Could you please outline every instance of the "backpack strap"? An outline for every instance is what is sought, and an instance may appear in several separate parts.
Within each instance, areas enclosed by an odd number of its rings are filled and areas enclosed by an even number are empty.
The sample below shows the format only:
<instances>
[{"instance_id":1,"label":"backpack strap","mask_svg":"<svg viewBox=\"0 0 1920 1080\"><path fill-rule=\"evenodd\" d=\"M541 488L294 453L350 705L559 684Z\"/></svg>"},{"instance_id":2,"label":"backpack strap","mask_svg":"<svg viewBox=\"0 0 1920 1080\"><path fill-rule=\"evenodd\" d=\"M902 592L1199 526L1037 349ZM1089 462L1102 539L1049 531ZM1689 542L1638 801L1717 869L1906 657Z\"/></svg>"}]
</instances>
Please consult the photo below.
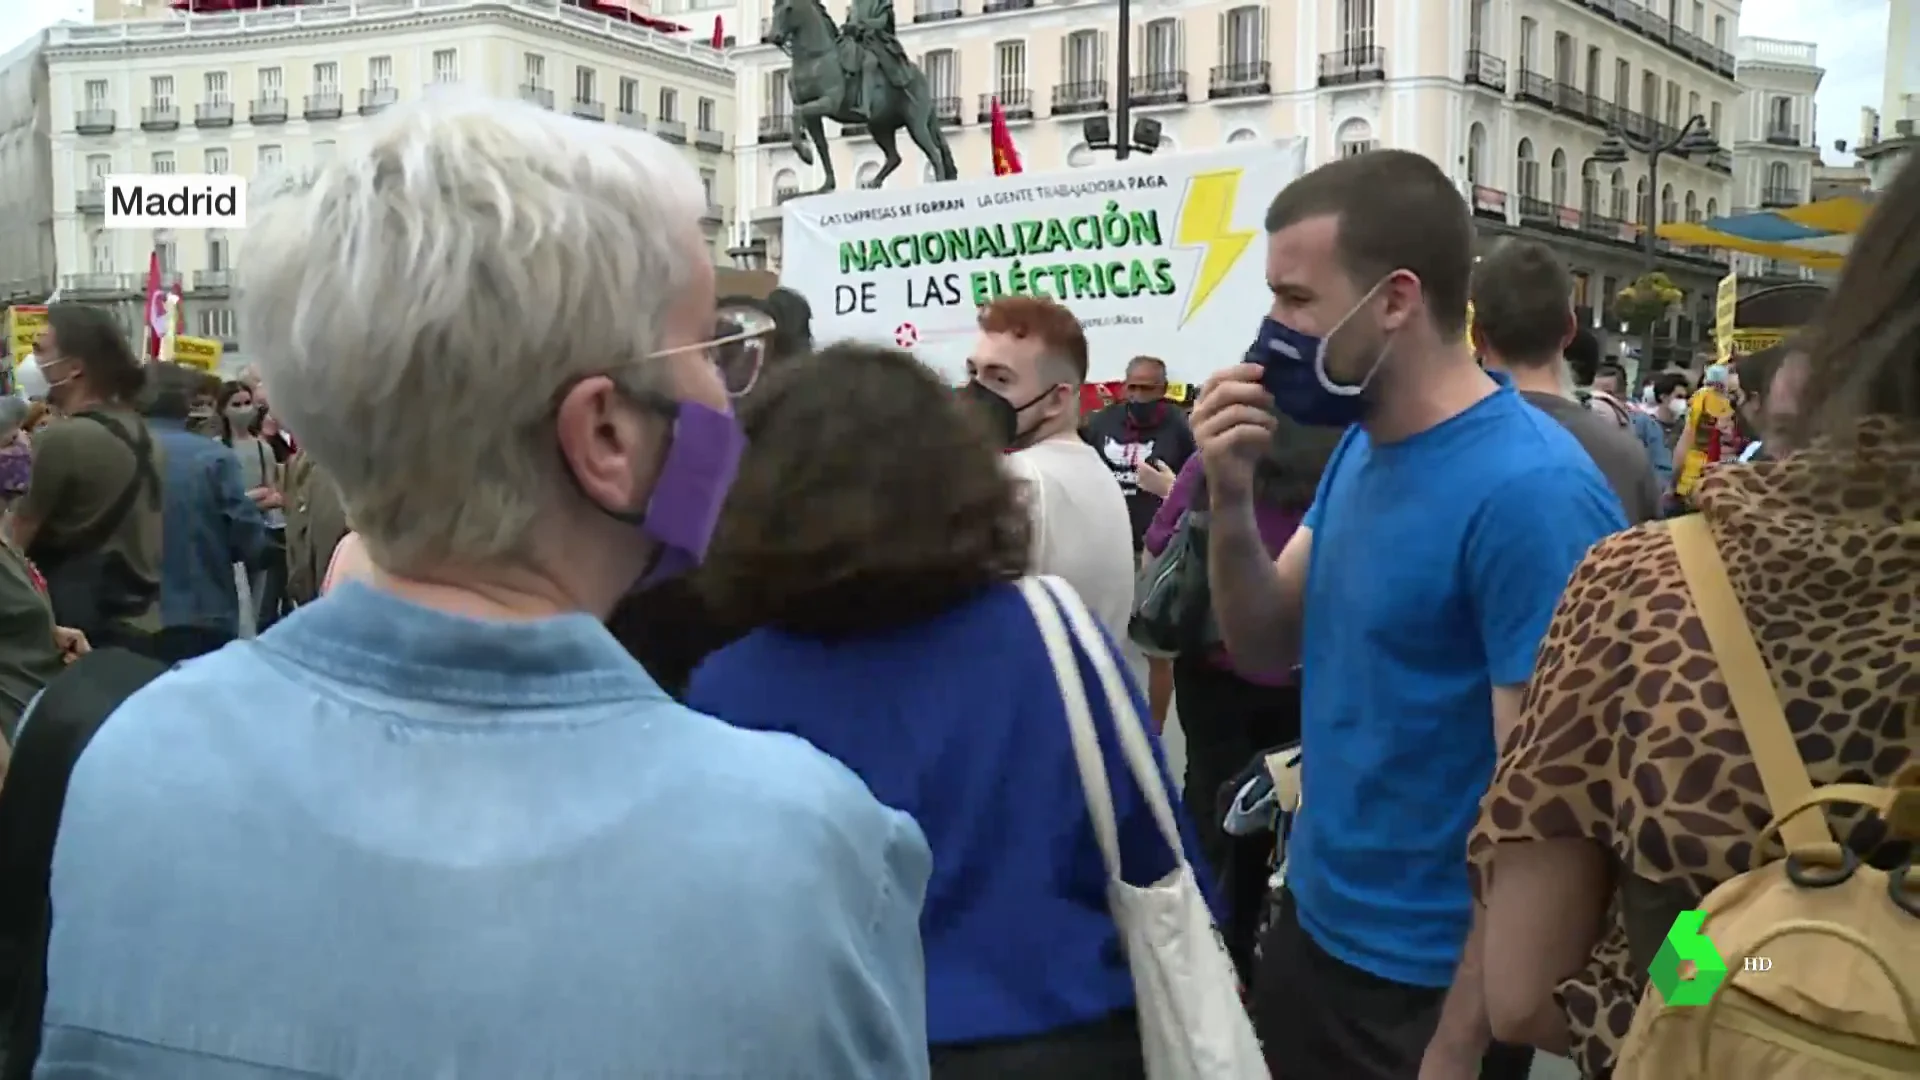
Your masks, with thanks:
<instances>
[{"instance_id":1,"label":"backpack strap","mask_svg":"<svg viewBox=\"0 0 1920 1080\"><path fill-rule=\"evenodd\" d=\"M100 548L113 538L134 508L142 491L147 491L150 508L161 510L161 481L152 461L152 439L144 425L138 425L135 433L129 434L118 422L101 412L84 411L73 415L73 419L83 419L96 423L124 446L132 456L134 466L126 488L91 526L54 550L48 550L44 544L37 543L33 557L52 560L88 554Z\"/></svg>"},{"instance_id":2,"label":"backpack strap","mask_svg":"<svg viewBox=\"0 0 1920 1080\"><path fill-rule=\"evenodd\" d=\"M123 650L104 647L80 657L51 682L33 704L17 736L5 783L0 789L0 882L0 970L0 994L10 990L7 1059L0 1080L29 1077L38 1051L46 990L46 956L51 920L50 882L51 862L72 770L95 733L127 698L168 669L163 663Z\"/></svg>"},{"instance_id":3,"label":"backpack strap","mask_svg":"<svg viewBox=\"0 0 1920 1080\"><path fill-rule=\"evenodd\" d=\"M1669 520L1668 529L1698 615L1728 691L1737 720L1752 753L1766 797L1787 850L1811 861L1831 862L1840 858L1840 849L1822 815L1794 813L1780 817L1812 802L1816 790L1800 755L1767 668L1730 581L1705 517L1694 514Z\"/></svg>"}]
</instances>

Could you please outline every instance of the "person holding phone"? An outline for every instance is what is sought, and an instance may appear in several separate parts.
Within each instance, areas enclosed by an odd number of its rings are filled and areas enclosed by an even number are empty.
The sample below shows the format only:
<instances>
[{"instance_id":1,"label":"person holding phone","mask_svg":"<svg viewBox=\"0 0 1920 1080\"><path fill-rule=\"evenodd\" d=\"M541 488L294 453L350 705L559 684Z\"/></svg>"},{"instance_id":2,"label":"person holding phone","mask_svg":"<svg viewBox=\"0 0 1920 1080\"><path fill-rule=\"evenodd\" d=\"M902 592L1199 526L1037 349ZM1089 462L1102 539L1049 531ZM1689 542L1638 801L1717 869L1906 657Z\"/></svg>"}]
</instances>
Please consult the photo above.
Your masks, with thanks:
<instances>
[{"instance_id":1,"label":"person holding phone","mask_svg":"<svg viewBox=\"0 0 1920 1080\"><path fill-rule=\"evenodd\" d=\"M1293 181L1267 210L1266 273L1274 302L1243 362L1212 376L1199 399L1193 425L1206 470L1210 510L1209 571L1215 615L1234 661L1262 671L1302 665L1302 810L1291 835L1286 882L1264 940L1250 1007L1276 1074L1297 1080L1463 1080L1525 1076L1532 1051L1492 1044L1465 848L1503 736L1515 725L1537 648L1570 572L1594 541L1625 526L1619 502L1577 440L1478 365L1464 338L1475 235L1468 208L1446 173L1419 153L1387 149L1336 161ZM1297 423L1345 429L1302 522L1275 559L1263 544L1255 509L1254 468L1274 436L1276 408Z\"/></svg>"}]
</instances>

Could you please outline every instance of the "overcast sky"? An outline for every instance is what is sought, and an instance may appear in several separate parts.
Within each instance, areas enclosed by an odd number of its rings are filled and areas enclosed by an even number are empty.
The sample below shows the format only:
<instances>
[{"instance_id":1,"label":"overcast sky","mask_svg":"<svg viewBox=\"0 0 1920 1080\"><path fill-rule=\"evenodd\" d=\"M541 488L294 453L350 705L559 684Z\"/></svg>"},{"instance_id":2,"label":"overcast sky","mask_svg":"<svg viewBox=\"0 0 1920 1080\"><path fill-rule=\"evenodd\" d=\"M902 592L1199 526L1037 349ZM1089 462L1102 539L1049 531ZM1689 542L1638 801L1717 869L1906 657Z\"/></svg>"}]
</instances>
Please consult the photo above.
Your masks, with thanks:
<instances>
[{"instance_id":1,"label":"overcast sky","mask_svg":"<svg viewBox=\"0 0 1920 1080\"><path fill-rule=\"evenodd\" d=\"M1887 0L1744 0L1738 27L1740 34L1817 43L1820 62L1826 71L1818 97L1819 113L1818 138L1830 161L1842 159L1830 149L1835 139L1857 142L1861 106L1880 108L1887 30ZM6 52L33 32L65 17L84 17L91 7L87 0L0 0L9 9L8 29L0 29L0 52Z\"/></svg>"}]
</instances>

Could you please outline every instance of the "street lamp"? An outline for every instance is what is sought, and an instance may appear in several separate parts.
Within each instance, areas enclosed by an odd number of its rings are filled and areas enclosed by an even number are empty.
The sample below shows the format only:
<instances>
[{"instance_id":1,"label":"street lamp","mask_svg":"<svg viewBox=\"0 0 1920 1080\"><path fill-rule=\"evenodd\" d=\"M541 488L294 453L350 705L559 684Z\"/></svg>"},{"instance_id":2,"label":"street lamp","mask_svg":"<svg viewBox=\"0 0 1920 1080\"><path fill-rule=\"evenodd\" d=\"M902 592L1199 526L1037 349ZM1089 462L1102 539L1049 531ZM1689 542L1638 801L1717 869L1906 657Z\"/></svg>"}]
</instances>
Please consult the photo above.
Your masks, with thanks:
<instances>
[{"instance_id":1,"label":"street lamp","mask_svg":"<svg viewBox=\"0 0 1920 1080\"><path fill-rule=\"evenodd\" d=\"M1645 273L1655 272L1658 263L1656 202L1660 199L1659 162L1663 155L1671 154L1683 158L1717 153L1720 149L1704 116L1695 113L1678 131L1667 137L1633 135L1618 127L1613 128L1592 153L1592 159L1603 164L1617 165L1627 162L1630 152L1645 155L1648 161L1648 193L1643 210L1642 236ZM1643 335L1643 363L1652 366L1653 325L1649 323Z\"/></svg>"},{"instance_id":2,"label":"street lamp","mask_svg":"<svg viewBox=\"0 0 1920 1080\"><path fill-rule=\"evenodd\" d=\"M1114 150L1117 158L1124 159L1130 150L1150 155L1159 147L1162 128L1160 122L1149 117L1133 119L1131 140L1116 137L1117 133L1105 115L1085 119L1082 124L1082 136L1090 149L1102 151Z\"/></svg>"}]
</instances>

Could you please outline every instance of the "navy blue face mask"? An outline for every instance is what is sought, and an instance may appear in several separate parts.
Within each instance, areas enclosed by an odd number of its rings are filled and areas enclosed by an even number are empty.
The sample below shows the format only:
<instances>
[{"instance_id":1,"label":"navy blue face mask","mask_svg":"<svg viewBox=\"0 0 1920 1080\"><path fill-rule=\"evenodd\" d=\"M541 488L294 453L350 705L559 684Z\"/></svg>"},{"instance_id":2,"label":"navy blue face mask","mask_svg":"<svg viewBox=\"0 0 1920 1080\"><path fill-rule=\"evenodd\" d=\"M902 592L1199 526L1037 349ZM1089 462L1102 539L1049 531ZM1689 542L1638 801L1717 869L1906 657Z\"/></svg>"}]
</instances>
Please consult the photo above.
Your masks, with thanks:
<instances>
[{"instance_id":1,"label":"navy blue face mask","mask_svg":"<svg viewBox=\"0 0 1920 1080\"><path fill-rule=\"evenodd\" d=\"M1303 332L1269 316L1263 320L1259 335L1247 355L1247 361L1263 367L1262 385L1274 399L1276 408L1296 422L1309 426L1346 427L1361 420L1369 407L1364 394L1388 354L1384 346L1359 384L1343 385L1334 383L1325 370L1325 345L1377 292L1384 280L1373 287L1322 337Z\"/></svg>"}]
</instances>

